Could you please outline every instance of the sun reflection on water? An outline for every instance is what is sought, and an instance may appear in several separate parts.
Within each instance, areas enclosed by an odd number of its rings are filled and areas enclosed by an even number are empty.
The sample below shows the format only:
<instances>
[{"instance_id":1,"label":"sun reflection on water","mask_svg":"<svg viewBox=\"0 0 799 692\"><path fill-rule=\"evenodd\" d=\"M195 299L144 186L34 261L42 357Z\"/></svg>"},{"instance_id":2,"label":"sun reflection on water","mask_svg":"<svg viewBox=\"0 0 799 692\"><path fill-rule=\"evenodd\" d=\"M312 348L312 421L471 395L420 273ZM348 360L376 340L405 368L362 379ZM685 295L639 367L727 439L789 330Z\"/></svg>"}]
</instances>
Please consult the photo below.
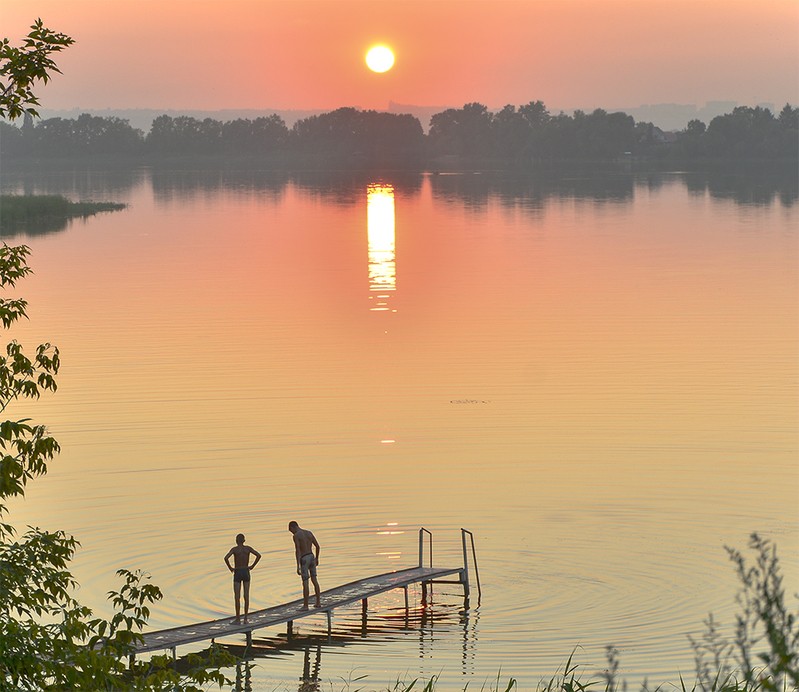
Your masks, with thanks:
<instances>
[{"instance_id":1,"label":"sun reflection on water","mask_svg":"<svg viewBox=\"0 0 799 692\"><path fill-rule=\"evenodd\" d=\"M398 545L393 538L385 539L391 543L380 551L376 552L376 555L388 560L400 560L403 555L403 551L398 549ZM376 533L379 536L386 536L393 537L405 534L407 532L399 526L399 522L391 521L377 528Z\"/></svg>"},{"instance_id":2,"label":"sun reflection on water","mask_svg":"<svg viewBox=\"0 0 799 692\"><path fill-rule=\"evenodd\" d=\"M389 300L396 287L395 234L395 221L394 190L393 186L377 183L367 185L367 223L368 245L368 266L370 299L373 303L370 308L371 311L396 312L390 305Z\"/></svg>"}]
</instances>

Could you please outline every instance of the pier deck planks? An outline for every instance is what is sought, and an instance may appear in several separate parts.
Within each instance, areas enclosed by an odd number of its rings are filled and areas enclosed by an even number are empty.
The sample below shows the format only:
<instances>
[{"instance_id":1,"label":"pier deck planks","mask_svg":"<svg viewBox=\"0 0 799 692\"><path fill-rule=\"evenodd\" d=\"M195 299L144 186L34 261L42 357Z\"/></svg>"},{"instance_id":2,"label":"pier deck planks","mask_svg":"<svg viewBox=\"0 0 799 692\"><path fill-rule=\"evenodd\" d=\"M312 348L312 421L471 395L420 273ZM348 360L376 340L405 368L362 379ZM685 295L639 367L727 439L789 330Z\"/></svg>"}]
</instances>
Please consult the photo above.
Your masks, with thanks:
<instances>
[{"instance_id":1,"label":"pier deck planks","mask_svg":"<svg viewBox=\"0 0 799 692\"><path fill-rule=\"evenodd\" d=\"M364 600L390 590L406 587L414 583L434 581L450 575L462 573L462 568L413 567L408 569L372 576L321 592L321 607L302 612L302 598L287 603L251 612L247 623L235 624L235 617L230 617L151 632L143 633L144 641L136 647L136 654L175 648L187 644L214 639L233 634L247 634L258 629L294 621L315 614L325 613L329 616L334 609Z\"/></svg>"}]
</instances>

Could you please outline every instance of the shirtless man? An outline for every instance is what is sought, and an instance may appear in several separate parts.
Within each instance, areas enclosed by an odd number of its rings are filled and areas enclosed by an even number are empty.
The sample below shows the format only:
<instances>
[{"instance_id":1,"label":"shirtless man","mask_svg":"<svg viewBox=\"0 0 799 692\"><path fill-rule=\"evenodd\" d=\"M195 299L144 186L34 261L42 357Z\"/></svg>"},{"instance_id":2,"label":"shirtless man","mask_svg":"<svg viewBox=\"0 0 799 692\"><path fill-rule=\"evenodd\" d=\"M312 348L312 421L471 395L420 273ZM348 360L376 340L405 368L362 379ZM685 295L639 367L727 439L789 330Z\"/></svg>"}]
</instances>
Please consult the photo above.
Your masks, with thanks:
<instances>
[{"instance_id":1,"label":"shirtless man","mask_svg":"<svg viewBox=\"0 0 799 692\"><path fill-rule=\"evenodd\" d=\"M311 531L301 528L296 521L291 521L288 526L288 530L292 533L295 546L295 554L297 566L297 574L302 577L303 587L303 600L304 604L302 610L307 611L309 607L309 577L313 584L315 591L315 608L321 607L320 596L320 588L317 579L317 573L316 569L319 563L320 545ZM312 546L315 550L315 555L312 550Z\"/></svg>"},{"instance_id":2,"label":"shirtless man","mask_svg":"<svg viewBox=\"0 0 799 692\"><path fill-rule=\"evenodd\" d=\"M224 562L233 574L233 583L235 600L236 624L240 624L240 603L242 582L244 586L244 623L248 621L250 579L250 571L257 565L261 558L261 554L251 547L245 544L245 535L240 533L236 537L236 545L230 549L224 558ZM251 554L255 556L255 561L249 565L249 558ZM234 566L231 566L229 559L232 555L234 559Z\"/></svg>"}]
</instances>

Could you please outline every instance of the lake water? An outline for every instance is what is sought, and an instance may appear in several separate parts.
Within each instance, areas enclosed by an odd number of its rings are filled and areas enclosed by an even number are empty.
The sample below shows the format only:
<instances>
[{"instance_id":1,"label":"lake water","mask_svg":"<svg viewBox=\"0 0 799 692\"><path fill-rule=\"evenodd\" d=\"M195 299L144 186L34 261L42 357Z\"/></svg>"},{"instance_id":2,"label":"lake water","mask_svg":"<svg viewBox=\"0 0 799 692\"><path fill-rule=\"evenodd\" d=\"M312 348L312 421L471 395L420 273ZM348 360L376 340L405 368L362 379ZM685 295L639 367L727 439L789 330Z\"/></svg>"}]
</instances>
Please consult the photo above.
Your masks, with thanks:
<instances>
[{"instance_id":1,"label":"lake water","mask_svg":"<svg viewBox=\"0 0 799 692\"><path fill-rule=\"evenodd\" d=\"M30 484L27 498L12 505L12 523L69 530L83 543L74 563L82 601L105 614L117 567L145 569L165 592L150 621L159 628L229 615L232 608L230 576L221 560L240 530L265 557L252 576L253 609L294 599L300 590L287 523L292 518L314 531L323 548L319 575L323 588L416 563L418 527L432 530L436 564L461 565L460 527L474 531L483 599L465 612L459 586L437 586L432 608L423 610L415 588L407 621L401 590L371 600L367 633L362 633L360 606L334 614L330 644L323 615L297 622L292 646L269 649L284 639L285 627L258 632L259 658L240 676L253 689L384 689L400 678L440 676L437 690L476 688L513 676L524 690L555 673L573 651L586 676L604 670L607 644L619 649L620 673L632 683L693 680L693 656L686 634L699 634L710 611L725 627L733 624L737 581L723 546L743 548L754 530L777 542L789 594L799 587L799 495L797 385L799 370L799 210L794 191L749 190L684 175L573 177L556 183L481 175L279 179L248 172L140 171L3 177L4 191L64 193L71 198L127 202L128 209L75 222L63 231L6 238L31 245L33 274L14 293L28 299L30 321L11 333L30 348L45 340L58 344L64 361L57 394L17 405L10 415L45 422L64 448L47 477Z\"/></svg>"}]
</instances>

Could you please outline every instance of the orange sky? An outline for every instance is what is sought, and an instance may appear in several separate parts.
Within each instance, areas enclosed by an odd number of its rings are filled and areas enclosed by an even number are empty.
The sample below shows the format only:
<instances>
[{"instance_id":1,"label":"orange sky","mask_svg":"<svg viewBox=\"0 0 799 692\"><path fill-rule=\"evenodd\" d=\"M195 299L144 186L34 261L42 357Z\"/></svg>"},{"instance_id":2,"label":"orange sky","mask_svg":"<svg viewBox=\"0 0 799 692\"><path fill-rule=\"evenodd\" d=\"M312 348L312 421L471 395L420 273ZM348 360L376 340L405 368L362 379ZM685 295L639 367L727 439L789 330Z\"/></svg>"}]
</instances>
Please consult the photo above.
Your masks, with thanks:
<instances>
[{"instance_id":1,"label":"orange sky","mask_svg":"<svg viewBox=\"0 0 799 692\"><path fill-rule=\"evenodd\" d=\"M40 91L42 108L285 109L332 109L340 106L385 109L389 101L422 106L459 106L475 100L493 108L541 99L551 108L620 108L652 103L703 103L719 99L745 104L799 102L799 0L97 0L1 0L0 34L17 42L38 15L52 28L70 34L78 42L58 59L64 74ZM398 58L394 70L381 76L368 72L362 58L367 47L378 40L393 45Z\"/></svg>"}]
</instances>

